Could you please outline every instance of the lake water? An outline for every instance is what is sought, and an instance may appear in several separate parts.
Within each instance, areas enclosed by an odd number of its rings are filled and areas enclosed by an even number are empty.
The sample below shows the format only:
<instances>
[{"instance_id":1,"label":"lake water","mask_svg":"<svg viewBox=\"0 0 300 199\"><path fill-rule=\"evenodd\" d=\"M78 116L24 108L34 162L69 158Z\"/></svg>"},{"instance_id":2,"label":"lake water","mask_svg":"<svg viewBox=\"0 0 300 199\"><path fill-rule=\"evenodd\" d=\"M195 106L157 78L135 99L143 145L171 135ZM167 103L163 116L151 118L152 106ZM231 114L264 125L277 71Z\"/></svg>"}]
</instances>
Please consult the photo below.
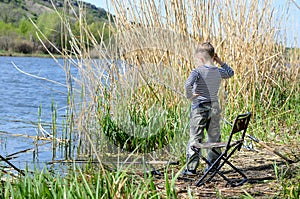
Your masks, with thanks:
<instances>
[{"instance_id":1,"label":"lake water","mask_svg":"<svg viewBox=\"0 0 300 199\"><path fill-rule=\"evenodd\" d=\"M49 58L19 57L0 57L0 92L1 96L0 105L0 156L7 157L15 153L19 153L9 162L22 169L27 165L33 165L37 162L41 165L54 159L63 159L64 153L58 150L53 157L52 150L52 146L51 142L39 142L42 146L35 148L35 144L34 139L15 135L19 134L31 136L36 136L38 128L37 124L39 119L38 111L41 106L41 119L46 131L51 132L50 126L52 115L51 109L52 101L57 108L58 123L61 123L66 112L67 98L67 88L63 86L30 76L22 73L15 68L12 63L24 71L33 75L53 80L62 84L66 85L66 76L64 71L53 59ZM76 74L76 69L71 69L72 73ZM62 58L59 62L63 64ZM25 152L20 152L23 150L28 150ZM2 161L0 164L4 164Z\"/></svg>"},{"instance_id":2,"label":"lake water","mask_svg":"<svg viewBox=\"0 0 300 199\"><path fill-rule=\"evenodd\" d=\"M70 147L64 144L58 146L54 149L51 140L44 141L39 139L38 144L34 138L38 133L38 127L40 118L42 126L47 132L51 133L52 113L52 104L56 105L58 134L62 134L64 131L63 125L65 118L67 107L67 100L68 94L66 84L66 75L64 70L56 61L51 58L19 57L0 57L0 68L1 72L0 79L0 92L1 96L0 105L0 155L5 158L9 158L9 162L21 170L27 167L32 170L36 167L41 169L46 166L50 169L54 169L57 172L63 172L68 169L64 164L47 164L50 162L68 159L77 159L75 145L77 140L73 140ZM116 162L120 160L119 148L112 144L108 144L107 149L110 150L108 154L114 154L103 162ZM149 156L150 160L156 157L164 158L167 153L161 154L156 151ZM93 64L96 66L109 63L98 60L93 60ZM136 156L129 159L125 152L122 157L125 161L137 160ZM0 159L0 170L9 165ZM77 70L74 66L71 70L71 74L77 77ZM125 71L125 63L118 62L123 72ZM29 74L25 74L17 70L14 66ZM64 60L60 58L59 63L63 65ZM44 80L46 79L57 82L58 84ZM103 83L107 85L104 74ZM39 110L41 106L41 117L39 117ZM147 156L139 157L141 161ZM76 88L81 88L76 85L72 85ZM79 92L75 99L80 96ZM100 69L99 74L103 74ZM35 76L40 78L32 77Z\"/></svg>"}]
</instances>

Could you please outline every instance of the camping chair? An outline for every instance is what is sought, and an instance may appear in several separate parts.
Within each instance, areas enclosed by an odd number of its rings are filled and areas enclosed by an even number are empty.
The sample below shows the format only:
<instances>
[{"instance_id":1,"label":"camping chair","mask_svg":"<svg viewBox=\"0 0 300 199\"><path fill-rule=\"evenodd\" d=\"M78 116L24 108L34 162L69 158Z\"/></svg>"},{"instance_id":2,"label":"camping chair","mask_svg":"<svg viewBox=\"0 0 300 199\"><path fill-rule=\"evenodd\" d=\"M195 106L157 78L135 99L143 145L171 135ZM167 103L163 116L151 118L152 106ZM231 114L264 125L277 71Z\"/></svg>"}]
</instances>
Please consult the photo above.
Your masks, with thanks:
<instances>
[{"instance_id":1,"label":"camping chair","mask_svg":"<svg viewBox=\"0 0 300 199\"><path fill-rule=\"evenodd\" d=\"M217 173L224 179L232 186L237 186L241 185L247 181L246 175L240 170L233 165L229 160L229 159L235 152L240 150L243 144L247 128L250 120L251 114L250 112L238 115L235 120L229 137L227 142L207 143L202 143L191 147L194 152L209 165L208 170L207 168L202 177L196 182L196 186L199 186L213 179L213 178ZM220 170L225 164L229 165L242 179L230 179L223 174ZM210 149L219 156L215 161L216 162L210 163L203 155L202 157L201 149ZM220 148L222 152L215 150Z\"/></svg>"}]
</instances>

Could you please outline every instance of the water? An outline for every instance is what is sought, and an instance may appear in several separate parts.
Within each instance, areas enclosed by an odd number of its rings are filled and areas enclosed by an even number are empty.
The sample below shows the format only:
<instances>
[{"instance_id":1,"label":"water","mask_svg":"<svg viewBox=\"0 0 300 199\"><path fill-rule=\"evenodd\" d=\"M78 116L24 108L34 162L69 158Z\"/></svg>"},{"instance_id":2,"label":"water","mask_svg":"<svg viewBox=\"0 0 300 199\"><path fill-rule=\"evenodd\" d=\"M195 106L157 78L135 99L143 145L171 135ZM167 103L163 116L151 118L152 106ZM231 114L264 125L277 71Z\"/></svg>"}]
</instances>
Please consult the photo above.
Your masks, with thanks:
<instances>
[{"instance_id":1,"label":"water","mask_svg":"<svg viewBox=\"0 0 300 199\"><path fill-rule=\"evenodd\" d=\"M0 105L0 155L6 157L12 154L17 153L28 148L28 151L17 154L13 160L9 162L22 169L27 165L34 165L37 161L41 167L45 163L54 159L63 159L64 153L58 150L53 157L52 150L52 145L51 141L38 142L43 145L35 149L35 140L24 136L36 136L38 128L37 124L39 119L38 113L39 107L42 107L41 116L43 127L46 131L51 132L50 126L52 115L51 106L53 101L57 109L57 122L61 124L66 113L67 97L67 88L63 86L43 80L35 78L20 72L13 66L12 62L22 70L33 75L53 80L62 84L66 85L66 76L64 71L53 59L49 58L19 57L0 57L0 68L1 72L0 81L0 92L1 96ZM76 73L76 69L72 69L72 73ZM23 136L16 136L13 134L22 134ZM59 62L63 64L62 58Z\"/></svg>"},{"instance_id":2,"label":"water","mask_svg":"<svg viewBox=\"0 0 300 199\"><path fill-rule=\"evenodd\" d=\"M0 105L0 155L6 158L13 157L13 159L8 159L12 164L18 168L23 169L28 166L31 170L35 167L42 168L46 166L58 172L66 170L65 164L57 165L47 163L68 158L75 158L75 151L71 151L71 154L68 154L70 150L64 145L60 145L53 151L52 140L38 142L39 146L36 148L36 142L33 138L28 136L36 136L38 131L38 124L40 118L43 128L51 134L52 111L51 107L53 101L57 111L57 123L59 138L63 131L62 124L65 120L68 93L67 92L67 87L27 75L19 71L14 67L13 63L19 68L27 73L54 81L66 85L66 76L65 72L53 59L49 58L17 57L0 57L0 68L1 72L0 81L0 92L1 96ZM113 156L108 158L103 162L120 161L119 148L112 144L107 147ZM109 64L99 60L93 60L96 67L97 65ZM119 63L124 74L126 68L125 63ZM8 164L0 160L0 170ZM105 85L109 84L106 79L106 75L104 75L102 81ZM77 76L77 70L72 67L71 73ZM124 153L121 158L132 161L127 158L128 153ZM74 140L71 145L71 149L76 150L74 146ZM41 119L39 116L39 107L41 107ZM103 69L97 68L100 75ZM63 59L58 61L63 65ZM96 76L100 78L101 76L96 73ZM155 157L158 156L156 150ZM75 84L74 88L78 88ZM138 157L143 159L146 157Z\"/></svg>"}]
</instances>

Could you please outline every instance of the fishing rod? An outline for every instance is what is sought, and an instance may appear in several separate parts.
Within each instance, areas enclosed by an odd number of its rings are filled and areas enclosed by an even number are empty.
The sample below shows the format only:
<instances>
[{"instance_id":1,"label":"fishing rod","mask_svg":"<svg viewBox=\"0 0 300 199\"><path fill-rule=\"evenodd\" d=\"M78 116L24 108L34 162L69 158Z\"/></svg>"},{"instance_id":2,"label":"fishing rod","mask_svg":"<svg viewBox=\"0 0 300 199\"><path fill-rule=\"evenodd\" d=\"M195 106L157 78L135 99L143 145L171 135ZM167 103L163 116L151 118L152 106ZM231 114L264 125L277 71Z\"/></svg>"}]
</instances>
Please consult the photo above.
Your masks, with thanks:
<instances>
[{"instance_id":1,"label":"fishing rod","mask_svg":"<svg viewBox=\"0 0 300 199\"><path fill-rule=\"evenodd\" d=\"M283 159L288 163L291 164L291 163L295 163L296 162L288 158L276 150L272 148L265 143L258 139L252 135L247 134L245 135L253 141L257 143L268 150L269 151L275 154ZM223 117L224 122L232 127L234 125L232 124L224 118ZM253 150L253 146L249 148L251 148L251 150Z\"/></svg>"}]
</instances>

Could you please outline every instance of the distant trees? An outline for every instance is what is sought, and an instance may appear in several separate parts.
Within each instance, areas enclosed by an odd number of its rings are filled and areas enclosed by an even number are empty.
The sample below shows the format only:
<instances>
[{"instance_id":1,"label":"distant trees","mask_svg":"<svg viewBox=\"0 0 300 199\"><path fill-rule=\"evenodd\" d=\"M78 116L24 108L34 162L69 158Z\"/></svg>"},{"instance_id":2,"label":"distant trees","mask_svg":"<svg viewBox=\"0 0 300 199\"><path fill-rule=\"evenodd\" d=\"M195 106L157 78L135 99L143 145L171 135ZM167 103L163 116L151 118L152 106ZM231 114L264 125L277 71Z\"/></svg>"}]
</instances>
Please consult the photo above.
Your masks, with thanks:
<instances>
[{"instance_id":1,"label":"distant trees","mask_svg":"<svg viewBox=\"0 0 300 199\"><path fill-rule=\"evenodd\" d=\"M62 23L59 17L56 13L45 13L41 15L38 17L36 24L40 30L44 35L47 38L41 37L41 38L48 50L53 53L57 53L53 47L49 43L47 40L48 40L52 43L59 49L61 49L62 44L61 41L61 32L62 34L61 23Z\"/></svg>"},{"instance_id":2,"label":"distant trees","mask_svg":"<svg viewBox=\"0 0 300 199\"><path fill-rule=\"evenodd\" d=\"M30 16L40 31L38 31L30 19L22 14L20 7L15 7L10 4L1 4L0 21L0 51L6 51L20 53L47 53L48 49L52 53L57 53L54 47L49 43L51 42L56 48L61 49L63 44L62 42L66 43L69 47L68 41L63 41L62 33L62 21L58 14L54 12L44 12L38 16L34 15ZM97 41L100 41L100 34L102 34L103 27L105 18L100 18L87 12L88 14L86 20L87 28ZM79 39L80 31L79 24L75 18L69 17L72 22L70 23L73 36L78 37ZM106 27L104 30L104 38L108 38L109 31ZM10 0L0 0L0 2L10 2ZM89 47L93 47L92 43L88 43ZM38 37L39 36L43 43L42 45ZM43 37L40 33L41 31L44 36ZM90 12L95 12L95 9ZM47 51L44 47L47 46ZM16 2L17 0L11 0Z\"/></svg>"},{"instance_id":3,"label":"distant trees","mask_svg":"<svg viewBox=\"0 0 300 199\"><path fill-rule=\"evenodd\" d=\"M16 23L23 17L22 13L21 8L15 5L7 4L1 4L0 19L1 20L6 23Z\"/></svg>"},{"instance_id":4,"label":"distant trees","mask_svg":"<svg viewBox=\"0 0 300 199\"><path fill-rule=\"evenodd\" d=\"M34 25L29 21L31 20L23 18L19 23L6 23L0 20L0 50L28 54L33 52L37 50L37 45L35 37L35 30Z\"/></svg>"},{"instance_id":5,"label":"distant trees","mask_svg":"<svg viewBox=\"0 0 300 199\"><path fill-rule=\"evenodd\" d=\"M12 50L11 47L12 49L14 45L14 41L18 36L16 29L11 23L6 23L2 21L0 21L0 49L3 50L7 51Z\"/></svg>"}]
</instances>

